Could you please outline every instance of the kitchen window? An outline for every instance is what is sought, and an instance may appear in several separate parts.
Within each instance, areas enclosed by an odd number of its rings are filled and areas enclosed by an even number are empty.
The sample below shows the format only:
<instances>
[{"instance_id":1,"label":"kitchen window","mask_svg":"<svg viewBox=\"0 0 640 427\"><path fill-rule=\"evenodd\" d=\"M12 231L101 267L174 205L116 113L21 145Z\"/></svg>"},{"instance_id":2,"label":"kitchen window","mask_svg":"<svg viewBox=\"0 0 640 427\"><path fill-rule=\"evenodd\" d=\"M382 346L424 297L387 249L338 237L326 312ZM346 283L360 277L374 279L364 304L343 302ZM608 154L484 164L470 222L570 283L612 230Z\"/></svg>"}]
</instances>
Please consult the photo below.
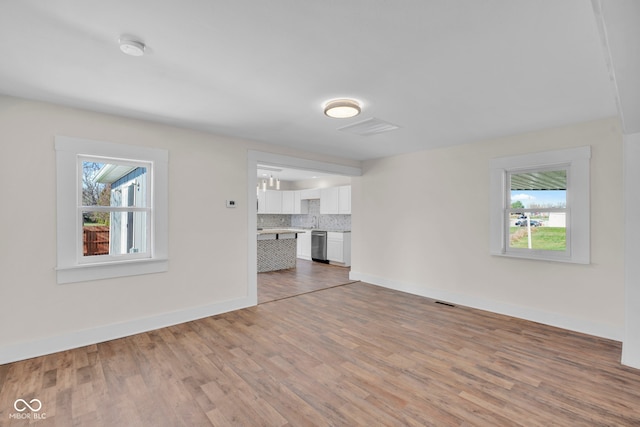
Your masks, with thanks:
<instances>
[{"instance_id":1,"label":"kitchen window","mask_svg":"<svg viewBox=\"0 0 640 427\"><path fill-rule=\"evenodd\" d=\"M55 142L57 169L57 247L58 253L57 270L58 284L167 271L168 175L168 152L164 150L64 137L57 137Z\"/></svg>"},{"instance_id":2,"label":"kitchen window","mask_svg":"<svg viewBox=\"0 0 640 427\"><path fill-rule=\"evenodd\" d=\"M490 252L494 255L589 264L590 260L589 170L590 146L581 148L552 151L495 159L491 160L490 219Z\"/></svg>"}]
</instances>

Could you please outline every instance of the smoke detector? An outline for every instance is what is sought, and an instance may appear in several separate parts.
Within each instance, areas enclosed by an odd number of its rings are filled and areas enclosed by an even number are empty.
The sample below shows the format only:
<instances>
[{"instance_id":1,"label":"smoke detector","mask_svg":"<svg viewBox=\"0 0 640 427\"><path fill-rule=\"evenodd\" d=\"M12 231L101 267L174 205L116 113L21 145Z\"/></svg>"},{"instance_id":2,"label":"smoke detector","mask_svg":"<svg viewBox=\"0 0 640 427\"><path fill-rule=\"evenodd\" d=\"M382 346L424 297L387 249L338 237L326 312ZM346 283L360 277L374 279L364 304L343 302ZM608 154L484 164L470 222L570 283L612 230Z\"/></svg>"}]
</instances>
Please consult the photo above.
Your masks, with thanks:
<instances>
[{"instance_id":1,"label":"smoke detector","mask_svg":"<svg viewBox=\"0 0 640 427\"><path fill-rule=\"evenodd\" d=\"M120 38L119 40L120 46L120 50L124 53L131 56L139 57L144 55L145 51L145 44L139 41L126 38Z\"/></svg>"}]
</instances>

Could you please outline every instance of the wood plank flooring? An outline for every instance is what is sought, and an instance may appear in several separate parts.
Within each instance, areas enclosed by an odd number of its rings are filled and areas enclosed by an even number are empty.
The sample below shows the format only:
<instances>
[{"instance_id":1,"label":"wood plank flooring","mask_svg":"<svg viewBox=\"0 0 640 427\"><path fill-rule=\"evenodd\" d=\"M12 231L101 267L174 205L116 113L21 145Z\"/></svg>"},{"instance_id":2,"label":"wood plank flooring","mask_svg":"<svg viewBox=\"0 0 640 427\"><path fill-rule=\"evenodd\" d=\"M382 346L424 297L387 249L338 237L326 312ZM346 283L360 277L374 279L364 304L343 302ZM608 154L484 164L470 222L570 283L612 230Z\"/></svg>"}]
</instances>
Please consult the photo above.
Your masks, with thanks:
<instances>
[{"instance_id":1,"label":"wood plank flooring","mask_svg":"<svg viewBox=\"0 0 640 427\"><path fill-rule=\"evenodd\" d=\"M258 273L257 283L259 304L298 295L352 282L349 278L349 274L350 268L299 259L297 259L296 268L262 273Z\"/></svg>"},{"instance_id":2,"label":"wood plank flooring","mask_svg":"<svg viewBox=\"0 0 640 427\"><path fill-rule=\"evenodd\" d=\"M7 426L388 426L640 426L640 371L620 365L620 343L468 308L443 306L433 301L359 282L355 282L142 334L20 362L0 366L0 425ZM45 420L30 420L10 418L15 399L40 399Z\"/></svg>"}]
</instances>

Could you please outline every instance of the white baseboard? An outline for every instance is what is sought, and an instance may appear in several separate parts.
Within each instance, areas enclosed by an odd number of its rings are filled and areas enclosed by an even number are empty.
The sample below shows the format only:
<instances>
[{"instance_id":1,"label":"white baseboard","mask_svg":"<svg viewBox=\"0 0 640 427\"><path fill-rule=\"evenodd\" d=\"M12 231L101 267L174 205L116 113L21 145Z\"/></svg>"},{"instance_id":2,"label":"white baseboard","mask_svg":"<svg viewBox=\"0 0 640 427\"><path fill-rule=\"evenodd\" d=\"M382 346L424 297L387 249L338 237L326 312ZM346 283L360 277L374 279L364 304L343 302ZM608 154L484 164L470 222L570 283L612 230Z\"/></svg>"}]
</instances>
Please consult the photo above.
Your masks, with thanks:
<instances>
[{"instance_id":1,"label":"white baseboard","mask_svg":"<svg viewBox=\"0 0 640 427\"><path fill-rule=\"evenodd\" d=\"M161 314L154 316L112 324L90 329L75 331L63 334L0 347L0 364L4 364L98 343L149 331L190 321L240 309L256 305L257 301L253 298L246 297L238 299Z\"/></svg>"},{"instance_id":2,"label":"white baseboard","mask_svg":"<svg viewBox=\"0 0 640 427\"><path fill-rule=\"evenodd\" d=\"M632 344L630 344L631 340L623 341L621 363L624 365L638 369L640 369L640 349L634 348Z\"/></svg>"},{"instance_id":3,"label":"white baseboard","mask_svg":"<svg viewBox=\"0 0 640 427\"><path fill-rule=\"evenodd\" d=\"M582 333L618 341L622 341L624 336L624 330L600 323L587 321L532 308L514 305L438 289L427 288L413 283L403 282L358 272L352 270L349 276L351 280L357 280L383 287L455 304L483 310L540 323Z\"/></svg>"}]
</instances>

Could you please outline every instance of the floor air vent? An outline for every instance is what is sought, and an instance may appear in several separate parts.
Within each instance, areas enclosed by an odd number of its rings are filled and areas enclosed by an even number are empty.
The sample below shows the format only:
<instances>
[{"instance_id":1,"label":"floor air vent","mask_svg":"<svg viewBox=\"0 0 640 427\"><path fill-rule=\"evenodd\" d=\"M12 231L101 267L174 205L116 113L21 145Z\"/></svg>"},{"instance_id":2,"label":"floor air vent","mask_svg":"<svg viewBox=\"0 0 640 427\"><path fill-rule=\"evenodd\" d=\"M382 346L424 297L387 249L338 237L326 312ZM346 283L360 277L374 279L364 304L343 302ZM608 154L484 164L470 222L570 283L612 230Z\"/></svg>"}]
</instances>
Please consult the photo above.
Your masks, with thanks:
<instances>
[{"instance_id":1,"label":"floor air vent","mask_svg":"<svg viewBox=\"0 0 640 427\"><path fill-rule=\"evenodd\" d=\"M452 304L445 302L439 301L435 301L436 304L445 305L443 306L454 307L454 308L457 307L453 304Z\"/></svg>"}]
</instances>

